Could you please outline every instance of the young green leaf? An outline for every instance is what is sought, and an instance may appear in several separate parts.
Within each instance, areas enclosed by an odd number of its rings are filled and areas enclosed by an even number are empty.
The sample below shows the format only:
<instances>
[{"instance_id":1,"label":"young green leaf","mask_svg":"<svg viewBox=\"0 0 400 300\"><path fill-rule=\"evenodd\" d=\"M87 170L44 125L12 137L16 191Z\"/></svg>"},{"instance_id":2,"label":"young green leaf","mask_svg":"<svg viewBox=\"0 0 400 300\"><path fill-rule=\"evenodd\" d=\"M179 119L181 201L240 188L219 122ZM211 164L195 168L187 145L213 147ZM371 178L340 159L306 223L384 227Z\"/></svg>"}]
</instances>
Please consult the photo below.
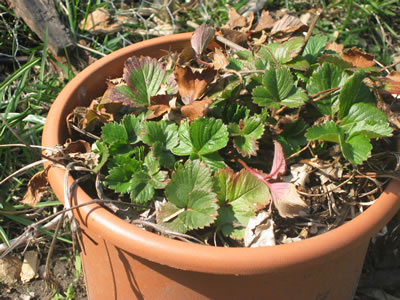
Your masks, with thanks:
<instances>
[{"instance_id":1,"label":"young green leaf","mask_svg":"<svg viewBox=\"0 0 400 300\"><path fill-rule=\"evenodd\" d=\"M306 58L309 63L312 64L316 62L318 57L320 57L323 52L324 52L326 43L327 41L327 37L323 36L311 36L308 41L303 51L302 56Z\"/></svg>"},{"instance_id":2,"label":"young green leaf","mask_svg":"<svg viewBox=\"0 0 400 300\"><path fill-rule=\"evenodd\" d=\"M109 170L108 176L106 176L105 181L108 187L120 193L124 193L128 192L131 182L132 175L141 170L141 163L138 161L129 157L120 155L118 158L113 158L117 165Z\"/></svg>"},{"instance_id":3,"label":"young green leaf","mask_svg":"<svg viewBox=\"0 0 400 300\"><path fill-rule=\"evenodd\" d=\"M129 97L138 105L147 106L151 104L151 97L156 95L164 85L163 91L165 89L167 94L173 94L177 92L177 84L174 78L173 74L168 74L161 65L155 58L145 57L138 58L136 57L131 57L126 60L125 64L123 77L128 86L131 90L131 93L127 87L119 87L118 91Z\"/></svg>"},{"instance_id":4,"label":"young green leaf","mask_svg":"<svg viewBox=\"0 0 400 300\"><path fill-rule=\"evenodd\" d=\"M139 134L140 130L141 122L138 117L137 117L133 115L127 115L121 122L125 128L128 136L128 143L133 144L135 144L140 141Z\"/></svg>"},{"instance_id":5,"label":"young green leaf","mask_svg":"<svg viewBox=\"0 0 400 300\"><path fill-rule=\"evenodd\" d=\"M217 215L217 211L218 207L217 203L216 194L212 191L213 183L212 177L209 169L197 160L193 161L189 160L172 175L170 182L164 191L168 201L168 205L162 207L157 219L159 223L173 230L183 233L190 230L202 228L213 223ZM178 215L174 216L178 211L180 211Z\"/></svg>"},{"instance_id":6,"label":"young green leaf","mask_svg":"<svg viewBox=\"0 0 400 300\"><path fill-rule=\"evenodd\" d=\"M314 126L308 129L306 133L306 137L310 140L322 140L331 142L340 143L341 137L341 136L344 137L344 134L341 128L333 121L329 121L321 125L315 126Z\"/></svg>"},{"instance_id":7,"label":"young green leaf","mask_svg":"<svg viewBox=\"0 0 400 300\"><path fill-rule=\"evenodd\" d=\"M350 137L344 142L342 141L340 146L343 154L346 159L347 159L355 165L360 164L367 159L372 149L372 146L368 138L364 135L360 134L358 135L354 135Z\"/></svg>"},{"instance_id":8,"label":"young green leaf","mask_svg":"<svg viewBox=\"0 0 400 300\"><path fill-rule=\"evenodd\" d=\"M111 123L105 124L102 129L102 136L101 134L102 140L106 143L110 145L121 144L127 144L128 142L128 134L124 126L120 124L113 122Z\"/></svg>"},{"instance_id":9,"label":"young green leaf","mask_svg":"<svg viewBox=\"0 0 400 300\"><path fill-rule=\"evenodd\" d=\"M347 79L340 91L339 98L339 107L338 118L341 119L347 114L350 108L355 101L359 93L361 87L362 81L365 77L364 73L358 72L354 73L351 77Z\"/></svg>"},{"instance_id":10,"label":"young green leaf","mask_svg":"<svg viewBox=\"0 0 400 300\"><path fill-rule=\"evenodd\" d=\"M251 117L247 117L240 121L239 124L235 123L231 123L229 127L230 132L233 136L233 143L238 152L245 156L253 156L257 154L258 148L258 144L257 140L261 137L264 131L264 125L259 117L253 116Z\"/></svg>"},{"instance_id":11,"label":"young green leaf","mask_svg":"<svg viewBox=\"0 0 400 300\"><path fill-rule=\"evenodd\" d=\"M293 82L293 78L288 68L284 67L277 68L279 69L272 68L266 71L263 80L263 85L256 87L253 91L253 96L254 102L260 106L279 108L282 105L286 105L290 107L298 107L308 100L308 96L304 92L304 91L295 87Z\"/></svg>"},{"instance_id":12,"label":"young green leaf","mask_svg":"<svg viewBox=\"0 0 400 300\"><path fill-rule=\"evenodd\" d=\"M267 186L255 176L243 168L239 173L234 174L233 170L225 168L218 171L215 176L216 180L216 187L218 202L221 207L229 205L232 206L232 210L235 218L241 225L246 226L250 217L254 216L255 212L266 206L271 200L271 195ZM218 219L216 224L225 224L228 220L222 219L225 217L231 218L228 214L224 213L219 215Z\"/></svg>"},{"instance_id":13,"label":"young green leaf","mask_svg":"<svg viewBox=\"0 0 400 300\"><path fill-rule=\"evenodd\" d=\"M325 91L342 86L346 80L348 76L344 71L344 70L337 66L329 63L324 63L315 71L314 71L307 84L307 90L310 95L316 94ZM333 115L339 110L338 98L337 94L333 93L315 102L315 104L322 114Z\"/></svg>"},{"instance_id":14,"label":"young green leaf","mask_svg":"<svg viewBox=\"0 0 400 300\"><path fill-rule=\"evenodd\" d=\"M345 132L349 132L352 128L358 124L363 121L368 122L370 121L381 122L383 123L388 121L386 116L384 112L383 112L374 105L369 104L360 102L352 105L349 110L348 114L341 120L340 125L345 131ZM386 128L389 125L385 125Z\"/></svg>"},{"instance_id":15,"label":"young green leaf","mask_svg":"<svg viewBox=\"0 0 400 300\"><path fill-rule=\"evenodd\" d=\"M283 43L272 43L267 45L263 45L260 49L257 54L263 61L266 66L272 65L273 67L276 63L274 62L276 61L280 64L284 64L290 62L296 55L301 49L303 45L304 38L300 37L294 38L289 40Z\"/></svg>"}]
</instances>

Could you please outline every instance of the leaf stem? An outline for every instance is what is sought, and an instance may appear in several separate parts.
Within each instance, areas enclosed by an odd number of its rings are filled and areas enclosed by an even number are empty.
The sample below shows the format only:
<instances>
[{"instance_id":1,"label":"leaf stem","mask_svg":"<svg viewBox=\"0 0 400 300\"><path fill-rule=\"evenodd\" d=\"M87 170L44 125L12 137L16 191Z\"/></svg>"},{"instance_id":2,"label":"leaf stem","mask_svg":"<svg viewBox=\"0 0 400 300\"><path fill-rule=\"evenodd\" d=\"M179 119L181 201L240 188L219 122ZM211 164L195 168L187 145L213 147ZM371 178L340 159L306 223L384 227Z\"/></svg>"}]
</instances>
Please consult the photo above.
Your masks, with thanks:
<instances>
[{"instance_id":1,"label":"leaf stem","mask_svg":"<svg viewBox=\"0 0 400 300\"><path fill-rule=\"evenodd\" d=\"M264 183L267 187L271 189L271 185L267 180L268 176L264 178L263 176L253 169L248 166L242 159L237 159L238 162L248 171L255 176Z\"/></svg>"}]
</instances>

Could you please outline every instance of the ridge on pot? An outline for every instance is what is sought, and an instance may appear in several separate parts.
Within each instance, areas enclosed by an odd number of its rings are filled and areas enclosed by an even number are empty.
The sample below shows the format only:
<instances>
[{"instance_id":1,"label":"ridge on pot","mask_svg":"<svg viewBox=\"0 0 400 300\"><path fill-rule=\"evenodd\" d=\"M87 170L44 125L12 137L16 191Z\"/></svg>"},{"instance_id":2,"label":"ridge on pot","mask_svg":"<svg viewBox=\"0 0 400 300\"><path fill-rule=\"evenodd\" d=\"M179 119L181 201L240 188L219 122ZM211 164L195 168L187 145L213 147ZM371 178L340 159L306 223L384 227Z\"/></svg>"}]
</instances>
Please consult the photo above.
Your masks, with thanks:
<instances>
[{"instance_id":1,"label":"ridge on pot","mask_svg":"<svg viewBox=\"0 0 400 300\"><path fill-rule=\"evenodd\" d=\"M349 222L325 234L295 243L271 247L251 248L232 248L214 247L185 243L160 236L141 229L120 219L102 207L96 204L85 205L73 212L82 229L81 244L83 262L89 297L95 299L161 298L166 299L236 298L291 299L351 299L356 286L370 238L396 213L400 206L398 183L392 181L376 202L362 214ZM91 65L75 77L63 90L54 103L47 118L42 141L43 146L51 147L63 143L67 137L65 118L77 105L88 105L92 98L99 97L106 88L105 83L107 78L120 76L124 62L128 57L144 55L159 57L163 50L180 50L190 43L191 34L180 34L145 41L117 51ZM63 179L65 171L61 169L51 168L49 172L50 183L59 199L63 200ZM72 204L79 204L92 201L88 194L79 187L72 194ZM73 178L69 177L69 184L73 183Z\"/></svg>"}]
</instances>

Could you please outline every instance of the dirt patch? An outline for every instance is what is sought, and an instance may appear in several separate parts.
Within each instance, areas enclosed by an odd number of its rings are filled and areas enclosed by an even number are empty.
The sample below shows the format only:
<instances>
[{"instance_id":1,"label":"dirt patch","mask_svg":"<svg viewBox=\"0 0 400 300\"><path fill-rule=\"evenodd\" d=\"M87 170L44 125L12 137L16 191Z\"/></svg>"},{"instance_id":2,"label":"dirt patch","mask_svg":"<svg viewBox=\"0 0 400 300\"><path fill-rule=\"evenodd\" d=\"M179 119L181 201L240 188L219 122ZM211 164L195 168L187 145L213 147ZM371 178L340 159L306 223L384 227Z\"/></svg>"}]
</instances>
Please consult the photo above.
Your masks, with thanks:
<instances>
[{"instance_id":1,"label":"dirt patch","mask_svg":"<svg viewBox=\"0 0 400 300\"><path fill-rule=\"evenodd\" d=\"M73 258L68 248L63 250L61 248L55 251L52 261L51 270L56 283L56 286L51 286L44 280L43 275L45 265L46 257L42 252L39 267L38 278L33 279L29 282L24 284L19 280L15 283L11 284L0 283L0 300L13 300L17 299L26 300L48 300L52 299L79 300L85 300L87 299L83 273L80 274L79 279L77 276Z\"/></svg>"}]
</instances>

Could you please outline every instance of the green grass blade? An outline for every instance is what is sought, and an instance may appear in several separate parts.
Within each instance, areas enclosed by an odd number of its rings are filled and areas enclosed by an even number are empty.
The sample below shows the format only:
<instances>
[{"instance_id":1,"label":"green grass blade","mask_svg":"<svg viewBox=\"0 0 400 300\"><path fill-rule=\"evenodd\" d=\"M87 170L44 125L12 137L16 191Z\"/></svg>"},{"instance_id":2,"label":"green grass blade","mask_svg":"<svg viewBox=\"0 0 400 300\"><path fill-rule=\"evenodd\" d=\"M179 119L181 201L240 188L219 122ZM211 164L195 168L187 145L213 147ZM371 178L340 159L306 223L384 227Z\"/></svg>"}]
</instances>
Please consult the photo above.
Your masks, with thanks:
<instances>
[{"instance_id":1,"label":"green grass blade","mask_svg":"<svg viewBox=\"0 0 400 300\"><path fill-rule=\"evenodd\" d=\"M41 58L37 58L28 62L12 74L3 81L0 85L0 92L1 92L14 81L18 79L18 78L22 76L35 65L41 60Z\"/></svg>"},{"instance_id":2,"label":"green grass blade","mask_svg":"<svg viewBox=\"0 0 400 300\"><path fill-rule=\"evenodd\" d=\"M10 243L6 233L2 227L0 225L0 240L1 240L9 247L10 247Z\"/></svg>"}]
</instances>

